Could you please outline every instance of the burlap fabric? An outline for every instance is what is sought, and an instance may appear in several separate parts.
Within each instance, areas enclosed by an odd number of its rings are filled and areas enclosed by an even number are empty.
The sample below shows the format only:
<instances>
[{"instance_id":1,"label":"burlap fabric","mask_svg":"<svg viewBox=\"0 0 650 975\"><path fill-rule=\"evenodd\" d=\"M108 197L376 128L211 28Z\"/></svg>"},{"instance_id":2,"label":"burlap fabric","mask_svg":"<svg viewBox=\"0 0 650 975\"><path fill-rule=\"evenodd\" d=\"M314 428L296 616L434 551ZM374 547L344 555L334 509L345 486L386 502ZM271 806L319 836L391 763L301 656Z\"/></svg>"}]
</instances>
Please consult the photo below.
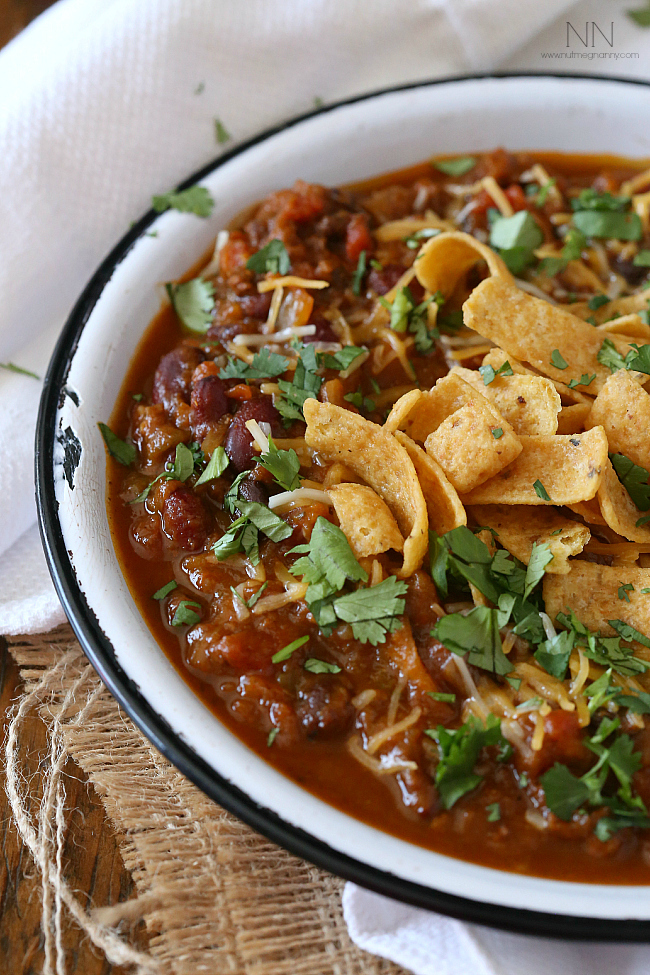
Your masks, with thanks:
<instances>
[{"instance_id":1,"label":"burlap fabric","mask_svg":"<svg viewBox=\"0 0 650 975\"><path fill-rule=\"evenodd\" d=\"M43 876L43 923L46 946L45 972L66 971L58 954L63 915L70 913L113 963L132 964L134 972L161 975L226 975L401 975L402 969L360 951L349 939L340 908L342 881L276 847L206 798L150 745L99 681L67 625L43 637L11 638L10 647L25 680L26 690L15 711L6 743L8 789L17 825ZM123 858L134 879L138 897L122 904L94 906L89 912L67 884L62 869L61 846L67 815L62 769L69 755L81 766L105 804L106 811L120 833ZM45 781L36 803L21 772L20 731L23 717L36 706L49 727L49 745ZM143 917L150 935L146 953L130 945L119 922Z\"/></svg>"}]
</instances>

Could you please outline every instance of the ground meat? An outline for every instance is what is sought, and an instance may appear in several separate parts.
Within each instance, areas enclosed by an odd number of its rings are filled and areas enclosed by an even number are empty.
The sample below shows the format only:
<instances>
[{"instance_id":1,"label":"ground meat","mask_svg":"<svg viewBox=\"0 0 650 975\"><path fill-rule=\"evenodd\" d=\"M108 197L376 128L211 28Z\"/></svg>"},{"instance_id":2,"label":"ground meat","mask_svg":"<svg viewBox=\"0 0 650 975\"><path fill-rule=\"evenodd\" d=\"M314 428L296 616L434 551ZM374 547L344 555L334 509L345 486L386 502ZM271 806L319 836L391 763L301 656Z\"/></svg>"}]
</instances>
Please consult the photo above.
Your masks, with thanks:
<instances>
[{"instance_id":1,"label":"ground meat","mask_svg":"<svg viewBox=\"0 0 650 975\"><path fill-rule=\"evenodd\" d=\"M153 402L161 404L165 410L174 420L187 418L189 421L189 410L181 408L189 406L191 381L194 370L205 359L202 351L194 346L182 344L161 358L154 376L152 398Z\"/></svg>"},{"instance_id":2,"label":"ground meat","mask_svg":"<svg viewBox=\"0 0 650 975\"><path fill-rule=\"evenodd\" d=\"M281 436L282 430L279 413L272 404L271 397L261 396L242 403L237 412L230 426L224 447L234 469L239 473L251 467L255 454L253 447L253 439L245 425L247 420L254 419L259 423L264 422L271 424L273 436Z\"/></svg>"},{"instance_id":3,"label":"ground meat","mask_svg":"<svg viewBox=\"0 0 650 975\"><path fill-rule=\"evenodd\" d=\"M160 515L163 534L166 541L166 547L170 553L191 552L199 551L204 545L210 526L210 520L201 498L182 482L174 480L162 480L156 485L153 492L155 505Z\"/></svg>"},{"instance_id":4,"label":"ground meat","mask_svg":"<svg viewBox=\"0 0 650 975\"><path fill-rule=\"evenodd\" d=\"M134 410L133 419L133 439L138 448L140 461L144 464L147 469L154 469L162 464L178 444L187 440L187 434L168 422L162 403L149 406L139 406Z\"/></svg>"}]
</instances>

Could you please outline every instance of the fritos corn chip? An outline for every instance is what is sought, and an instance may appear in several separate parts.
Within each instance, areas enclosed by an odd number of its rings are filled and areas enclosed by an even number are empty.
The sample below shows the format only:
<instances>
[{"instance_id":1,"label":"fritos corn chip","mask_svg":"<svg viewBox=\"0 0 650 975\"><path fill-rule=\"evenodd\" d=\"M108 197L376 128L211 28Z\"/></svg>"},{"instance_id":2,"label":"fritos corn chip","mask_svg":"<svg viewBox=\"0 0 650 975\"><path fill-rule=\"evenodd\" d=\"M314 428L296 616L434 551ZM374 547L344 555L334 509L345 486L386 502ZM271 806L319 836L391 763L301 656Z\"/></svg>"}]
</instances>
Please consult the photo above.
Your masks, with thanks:
<instances>
[{"instance_id":1,"label":"fritos corn chip","mask_svg":"<svg viewBox=\"0 0 650 975\"><path fill-rule=\"evenodd\" d=\"M554 558L546 567L546 573L565 575L570 572L572 564L567 559L580 553L591 537L587 527L565 517L551 508L537 506L475 505L469 511L479 525L485 525L497 531L499 543L521 561L528 565L533 543L547 544Z\"/></svg>"},{"instance_id":2,"label":"fritos corn chip","mask_svg":"<svg viewBox=\"0 0 650 975\"><path fill-rule=\"evenodd\" d=\"M341 483L328 488L342 530L346 536L356 557L360 558L381 553L391 549L402 552L404 541L394 517L386 504L373 489L366 485L350 483Z\"/></svg>"}]
</instances>

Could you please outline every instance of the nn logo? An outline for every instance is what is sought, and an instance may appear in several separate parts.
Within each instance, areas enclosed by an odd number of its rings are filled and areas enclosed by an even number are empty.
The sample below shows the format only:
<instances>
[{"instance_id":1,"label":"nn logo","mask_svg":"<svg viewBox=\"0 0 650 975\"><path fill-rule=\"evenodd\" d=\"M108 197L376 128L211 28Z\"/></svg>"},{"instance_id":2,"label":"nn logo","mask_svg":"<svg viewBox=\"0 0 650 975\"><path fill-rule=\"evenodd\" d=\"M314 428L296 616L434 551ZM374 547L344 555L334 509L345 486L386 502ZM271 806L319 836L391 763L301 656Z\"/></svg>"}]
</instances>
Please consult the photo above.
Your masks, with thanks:
<instances>
[{"instance_id":1,"label":"nn logo","mask_svg":"<svg viewBox=\"0 0 650 975\"><path fill-rule=\"evenodd\" d=\"M584 48L595 48L598 39L597 34L611 47L613 47L614 39L614 23L610 22L609 35L605 33L597 23L593 21L585 23L585 32L583 37L578 29L570 22L566 22L566 47L570 47L574 39L574 34Z\"/></svg>"}]
</instances>

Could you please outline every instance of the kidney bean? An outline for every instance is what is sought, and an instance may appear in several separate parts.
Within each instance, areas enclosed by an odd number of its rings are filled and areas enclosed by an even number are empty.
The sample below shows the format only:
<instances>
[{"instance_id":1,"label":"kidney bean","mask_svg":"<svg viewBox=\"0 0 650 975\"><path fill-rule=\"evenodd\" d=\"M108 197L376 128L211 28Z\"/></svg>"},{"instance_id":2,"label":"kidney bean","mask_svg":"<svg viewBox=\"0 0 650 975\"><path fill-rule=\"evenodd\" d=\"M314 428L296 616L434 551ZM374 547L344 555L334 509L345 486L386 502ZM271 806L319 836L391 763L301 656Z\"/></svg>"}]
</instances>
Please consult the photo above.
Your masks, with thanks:
<instances>
[{"instance_id":1,"label":"kidney bean","mask_svg":"<svg viewBox=\"0 0 650 975\"><path fill-rule=\"evenodd\" d=\"M335 736L344 732L351 724L354 714L354 709L350 703L350 692L340 680L331 676L321 677L305 673L302 686L298 692L297 716L309 737L324 737Z\"/></svg>"},{"instance_id":2,"label":"kidney bean","mask_svg":"<svg viewBox=\"0 0 650 975\"><path fill-rule=\"evenodd\" d=\"M201 378L192 385L191 402L192 411L190 422L192 433L198 441L202 441L214 424L228 411L228 401L226 394L224 382L216 375L209 375Z\"/></svg>"},{"instance_id":3,"label":"kidney bean","mask_svg":"<svg viewBox=\"0 0 650 975\"><path fill-rule=\"evenodd\" d=\"M394 287L406 269L402 266L397 264L385 264L381 270L372 269L368 276L368 286L379 295L384 295Z\"/></svg>"},{"instance_id":4,"label":"kidney bean","mask_svg":"<svg viewBox=\"0 0 650 975\"><path fill-rule=\"evenodd\" d=\"M338 338L333 330L329 321L319 312L314 312L311 316L308 323L316 326L316 332L312 335L306 336L302 339L304 343L322 342L327 343L333 343L338 342Z\"/></svg>"},{"instance_id":5,"label":"kidney bean","mask_svg":"<svg viewBox=\"0 0 650 975\"><path fill-rule=\"evenodd\" d=\"M244 316L259 320L266 320L270 307L272 296L272 292L267 292L262 294L246 295L239 298L239 304Z\"/></svg>"},{"instance_id":6,"label":"kidney bean","mask_svg":"<svg viewBox=\"0 0 650 975\"><path fill-rule=\"evenodd\" d=\"M230 426L224 445L225 450L235 470L240 472L251 467L254 459L253 438L245 426L246 420L255 419L258 423L265 422L271 424L273 436L281 435L280 415L273 405L270 397L262 396L242 403Z\"/></svg>"},{"instance_id":7,"label":"kidney bean","mask_svg":"<svg viewBox=\"0 0 650 975\"><path fill-rule=\"evenodd\" d=\"M239 496L242 500L261 503L267 505L269 500L268 495L262 483L251 474L245 478L240 484L239 489Z\"/></svg>"},{"instance_id":8,"label":"kidney bean","mask_svg":"<svg viewBox=\"0 0 650 975\"><path fill-rule=\"evenodd\" d=\"M204 545L209 529L209 517L201 499L184 484L171 480L161 483L158 497L160 498L159 509L161 517L163 533L171 544L179 550L187 552L200 550Z\"/></svg>"},{"instance_id":9,"label":"kidney bean","mask_svg":"<svg viewBox=\"0 0 650 975\"><path fill-rule=\"evenodd\" d=\"M161 403L167 412L174 416L177 406L181 403L188 404L190 399L190 390L192 375L195 369L204 359L204 353L197 347L186 345L182 345L163 356L159 363L154 376L152 397L153 403Z\"/></svg>"}]
</instances>

